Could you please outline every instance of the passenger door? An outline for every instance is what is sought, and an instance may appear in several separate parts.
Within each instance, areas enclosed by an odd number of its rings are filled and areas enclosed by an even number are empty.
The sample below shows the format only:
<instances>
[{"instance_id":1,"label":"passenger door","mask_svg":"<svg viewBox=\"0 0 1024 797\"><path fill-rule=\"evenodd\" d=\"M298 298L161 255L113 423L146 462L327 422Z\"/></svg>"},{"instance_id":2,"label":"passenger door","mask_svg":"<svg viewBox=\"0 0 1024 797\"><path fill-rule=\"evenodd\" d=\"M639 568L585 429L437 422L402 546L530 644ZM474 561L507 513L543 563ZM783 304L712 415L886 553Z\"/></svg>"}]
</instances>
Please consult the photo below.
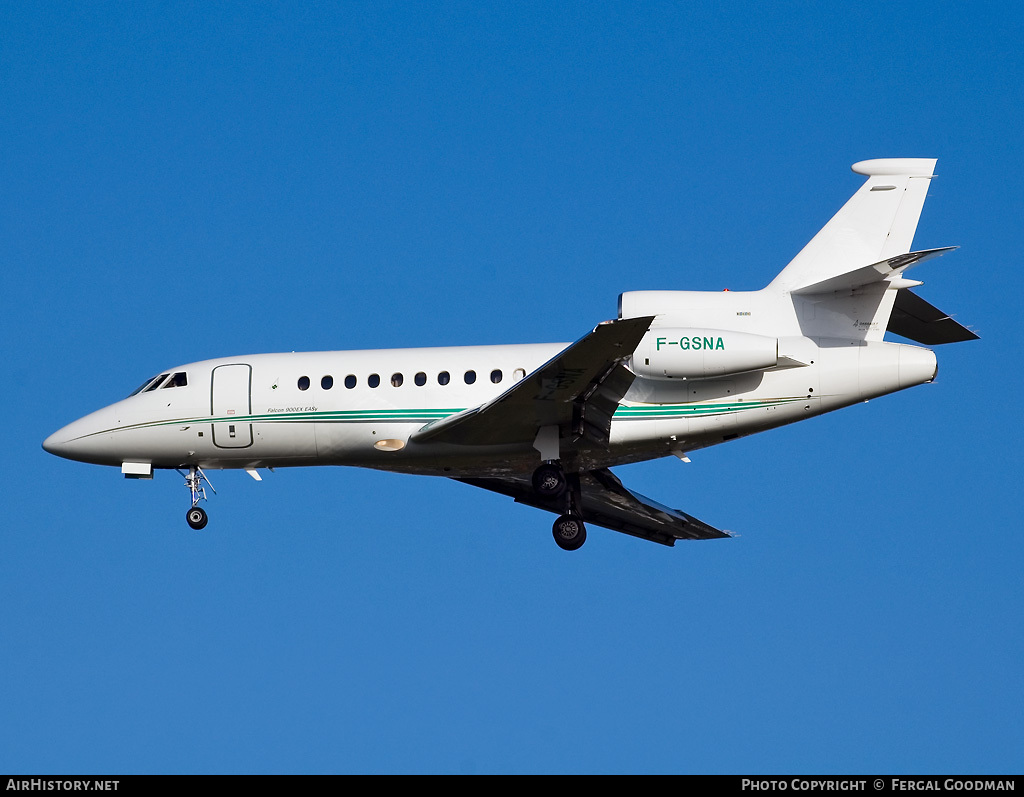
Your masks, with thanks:
<instances>
[{"instance_id":1,"label":"passenger door","mask_svg":"<svg viewBox=\"0 0 1024 797\"><path fill-rule=\"evenodd\" d=\"M253 445L252 423L246 420L251 416L251 365L238 363L218 366L214 368L212 375L211 412L213 417L212 432L214 445L221 448L244 448ZM232 416L236 416L239 420L234 420Z\"/></svg>"}]
</instances>

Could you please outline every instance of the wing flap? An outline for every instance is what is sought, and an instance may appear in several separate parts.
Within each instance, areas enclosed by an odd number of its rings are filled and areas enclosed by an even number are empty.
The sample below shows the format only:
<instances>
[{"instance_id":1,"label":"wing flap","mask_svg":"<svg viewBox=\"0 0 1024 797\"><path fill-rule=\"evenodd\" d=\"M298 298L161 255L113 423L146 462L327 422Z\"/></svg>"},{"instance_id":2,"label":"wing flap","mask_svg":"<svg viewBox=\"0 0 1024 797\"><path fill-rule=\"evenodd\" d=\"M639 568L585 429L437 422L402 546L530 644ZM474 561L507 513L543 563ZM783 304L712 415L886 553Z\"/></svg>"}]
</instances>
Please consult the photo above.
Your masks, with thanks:
<instances>
[{"instance_id":1,"label":"wing flap","mask_svg":"<svg viewBox=\"0 0 1024 797\"><path fill-rule=\"evenodd\" d=\"M653 321L653 316L605 322L489 402L424 426L413 435L413 441L471 445L508 444L533 440L540 427L553 426L571 429L578 436L583 435L602 443L607 442L611 419L618 402L632 383L634 375L621 365L634 351Z\"/></svg>"},{"instance_id":2,"label":"wing flap","mask_svg":"<svg viewBox=\"0 0 1024 797\"><path fill-rule=\"evenodd\" d=\"M575 437L584 436L593 441L603 445L607 443L610 433L612 419L621 399L625 395L636 376L621 364L617 363L599 381L595 381L593 389L583 394L576 403L572 429Z\"/></svg>"},{"instance_id":3,"label":"wing flap","mask_svg":"<svg viewBox=\"0 0 1024 797\"><path fill-rule=\"evenodd\" d=\"M732 535L707 524L682 511L670 508L624 487L619 479L607 468L578 474L582 517L585 522L672 547L677 539L707 539L726 538ZM505 477L501 478L463 478L458 481L512 497L518 502L557 514L564 512L563 500L542 498L533 491L528 477Z\"/></svg>"}]
</instances>

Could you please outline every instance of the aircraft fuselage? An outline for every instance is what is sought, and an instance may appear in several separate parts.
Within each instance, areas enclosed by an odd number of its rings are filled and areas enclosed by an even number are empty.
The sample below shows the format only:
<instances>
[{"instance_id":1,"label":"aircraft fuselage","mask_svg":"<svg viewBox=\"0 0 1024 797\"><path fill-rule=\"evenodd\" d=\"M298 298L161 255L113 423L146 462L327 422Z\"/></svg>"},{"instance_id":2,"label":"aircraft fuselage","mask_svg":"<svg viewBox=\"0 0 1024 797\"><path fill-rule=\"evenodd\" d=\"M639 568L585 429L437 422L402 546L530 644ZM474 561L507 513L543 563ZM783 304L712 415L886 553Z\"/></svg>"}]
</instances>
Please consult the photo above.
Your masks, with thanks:
<instances>
[{"instance_id":1,"label":"aircraft fuselage","mask_svg":"<svg viewBox=\"0 0 1024 797\"><path fill-rule=\"evenodd\" d=\"M517 472L536 464L538 455L529 441L509 445L461 446L409 440L424 425L492 400L566 347L564 343L519 345L265 354L207 360L166 369L164 384L136 394L73 422L44 441L46 450L70 459L120 467L124 462L149 463L155 468L229 469L322 465L347 465L452 477ZM614 413L608 446L577 444L574 466L578 469L602 468L690 451L793 422L932 380L937 367L932 351L901 343L803 339L789 341L788 351L800 350L807 364L706 379L636 379ZM167 384L174 374L185 374L184 386Z\"/></svg>"}]
</instances>

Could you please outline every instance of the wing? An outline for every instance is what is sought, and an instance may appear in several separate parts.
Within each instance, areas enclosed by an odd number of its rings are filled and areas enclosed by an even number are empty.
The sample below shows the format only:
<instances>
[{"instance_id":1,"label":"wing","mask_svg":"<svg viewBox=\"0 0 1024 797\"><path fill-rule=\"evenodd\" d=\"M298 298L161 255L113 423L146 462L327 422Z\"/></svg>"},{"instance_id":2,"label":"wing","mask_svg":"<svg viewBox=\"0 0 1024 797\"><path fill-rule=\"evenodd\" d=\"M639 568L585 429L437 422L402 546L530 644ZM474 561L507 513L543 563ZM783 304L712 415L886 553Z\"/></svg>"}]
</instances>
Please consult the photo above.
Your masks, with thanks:
<instances>
[{"instance_id":1,"label":"wing","mask_svg":"<svg viewBox=\"0 0 1024 797\"><path fill-rule=\"evenodd\" d=\"M568 429L576 439L584 435L602 444L607 444L612 415L635 377L622 364L634 351L653 320L653 316L605 322L489 402L424 426L411 437L413 441L473 445L503 444L534 441L539 429L546 426Z\"/></svg>"},{"instance_id":2,"label":"wing","mask_svg":"<svg viewBox=\"0 0 1024 797\"><path fill-rule=\"evenodd\" d=\"M619 479L608 468L579 473L581 508L583 521L672 547L677 539L710 539L730 537L730 533L715 528L685 513L663 505L624 487ZM564 499L545 499L537 495L527 476L522 478L514 477L490 478L463 478L459 481L509 496L522 503L557 514L564 512Z\"/></svg>"}]
</instances>

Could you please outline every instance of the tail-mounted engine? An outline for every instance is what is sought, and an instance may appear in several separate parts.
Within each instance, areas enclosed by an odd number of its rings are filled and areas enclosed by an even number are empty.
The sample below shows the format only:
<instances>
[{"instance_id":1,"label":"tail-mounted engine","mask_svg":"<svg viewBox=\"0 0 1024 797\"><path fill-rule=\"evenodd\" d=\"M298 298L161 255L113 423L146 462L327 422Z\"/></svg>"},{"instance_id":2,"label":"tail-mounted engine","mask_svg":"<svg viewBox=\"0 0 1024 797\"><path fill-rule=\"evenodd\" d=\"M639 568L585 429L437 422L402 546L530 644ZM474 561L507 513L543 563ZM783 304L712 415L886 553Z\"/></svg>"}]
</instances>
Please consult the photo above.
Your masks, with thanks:
<instances>
[{"instance_id":1,"label":"tail-mounted engine","mask_svg":"<svg viewBox=\"0 0 1024 797\"><path fill-rule=\"evenodd\" d=\"M649 331L636 350L632 359L632 370L640 376L655 379L698 379L718 377L776 367L779 363L779 343L777 338L739 332L709 329L667 328L655 328Z\"/></svg>"}]
</instances>

